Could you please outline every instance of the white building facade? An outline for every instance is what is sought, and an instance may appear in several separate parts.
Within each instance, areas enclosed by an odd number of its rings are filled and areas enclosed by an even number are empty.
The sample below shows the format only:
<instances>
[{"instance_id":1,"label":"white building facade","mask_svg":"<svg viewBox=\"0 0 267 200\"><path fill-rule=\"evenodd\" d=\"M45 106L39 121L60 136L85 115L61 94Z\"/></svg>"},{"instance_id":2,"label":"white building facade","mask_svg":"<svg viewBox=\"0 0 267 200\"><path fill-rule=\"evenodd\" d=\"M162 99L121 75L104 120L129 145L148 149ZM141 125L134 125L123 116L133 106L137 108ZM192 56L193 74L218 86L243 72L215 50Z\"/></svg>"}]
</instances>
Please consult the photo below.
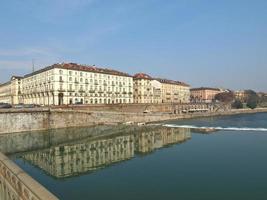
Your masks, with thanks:
<instances>
[{"instance_id":1,"label":"white building facade","mask_svg":"<svg viewBox=\"0 0 267 200\"><path fill-rule=\"evenodd\" d=\"M20 100L19 102L9 102L13 104L20 103L28 104L51 105L76 104L106 104L129 103L133 103L133 78L129 75L125 73L109 69L98 68L91 66L80 65L73 63L64 63L60 64L55 64L22 77L19 83L20 91L16 94Z\"/></svg>"}]
</instances>

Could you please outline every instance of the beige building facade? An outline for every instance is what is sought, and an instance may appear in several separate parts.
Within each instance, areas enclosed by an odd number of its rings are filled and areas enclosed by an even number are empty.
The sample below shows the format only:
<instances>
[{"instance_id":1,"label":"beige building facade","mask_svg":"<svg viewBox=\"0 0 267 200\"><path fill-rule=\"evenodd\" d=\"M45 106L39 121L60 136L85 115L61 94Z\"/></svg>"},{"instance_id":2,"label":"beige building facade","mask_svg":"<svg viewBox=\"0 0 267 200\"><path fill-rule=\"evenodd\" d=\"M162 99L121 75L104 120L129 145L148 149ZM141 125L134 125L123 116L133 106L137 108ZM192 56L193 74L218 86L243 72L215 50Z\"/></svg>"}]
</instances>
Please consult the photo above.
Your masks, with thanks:
<instances>
[{"instance_id":1,"label":"beige building facade","mask_svg":"<svg viewBox=\"0 0 267 200\"><path fill-rule=\"evenodd\" d=\"M190 86L187 84L182 82L164 79L156 79L161 82L162 86L162 102L165 103L189 103L190 101Z\"/></svg>"},{"instance_id":2,"label":"beige building facade","mask_svg":"<svg viewBox=\"0 0 267 200\"><path fill-rule=\"evenodd\" d=\"M0 103L17 104L22 102L20 101L22 101L20 97L21 91L20 84L21 86L21 77L13 76L12 77L9 82L7 82L3 84L0 84Z\"/></svg>"},{"instance_id":3,"label":"beige building facade","mask_svg":"<svg viewBox=\"0 0 267 200\"><path fill-rule=\"evenodd\" d=\"M193 88L190 90L191 94L191 101L194 102L204 102L209 103L214 101L215 99L216 94L223 92L221 89L217 88L214 88L202 87L200 88Z\"/></svg>"},{"instance_id":4,"label":"beige building facade","mask_svg":"<svg viewBox=\"0 0 267 200\"><path fill-rule=\"evenodd\" d=\"M21 103L26 104L51 105L87 104L118 104L141 103L147 104L172 103L189 103L190 99L190 86L184 83L165 79L153 78L148 75L140 73L132 77L131 75L114 70L102 68L98 68L94 66L81 65L74 63L58 63L26 75L23 77L14 77L7 83L0 85L0 102L12 104L17 104Z\"/></svg>"},{"instance_id":5,"label":"beige building facade","mask_svg":"<svg viewBox=\"0 0 267 200\"><path fill-rule=\"evenodd\" d=\"M140 73L135 75L134 76L134 103L162 103L161 89L162 85L159 81L152 79L149 75Z\"/></svg>"},{"instance_id":6,"label":"beige building facade","mask_svg":"<svg viewBox=\"0 0 267 200\"><path fill-rule=\"evenodd\" d=\"M134 75L134 102L137 103L188 103L190 100L190 86L186 84L181 82L164 79L154 78L146 74L141 73L137 73L139 74Z\"/></svg>"},{"instance_id":7,"label":"beige building facade","mask_svg":"<svg viewBox=\"0 0 267 200\"><path fill-rule=\"evenodd\" d=\"M248 95L245 90L238 90L240 91L235 91L234 95L235 93L235 98L239 100L243 103L245 102L248 96Z\"/></svg>"}]
</instances>

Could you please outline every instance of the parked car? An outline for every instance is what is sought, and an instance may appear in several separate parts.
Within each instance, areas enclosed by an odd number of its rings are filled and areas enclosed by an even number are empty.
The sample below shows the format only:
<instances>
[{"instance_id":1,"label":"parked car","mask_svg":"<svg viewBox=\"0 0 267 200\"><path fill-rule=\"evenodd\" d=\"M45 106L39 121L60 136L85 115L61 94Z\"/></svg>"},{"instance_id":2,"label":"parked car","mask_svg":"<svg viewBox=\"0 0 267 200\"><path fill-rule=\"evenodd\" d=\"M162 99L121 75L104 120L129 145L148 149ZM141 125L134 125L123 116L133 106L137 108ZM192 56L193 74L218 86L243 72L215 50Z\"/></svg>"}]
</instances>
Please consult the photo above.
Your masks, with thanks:
<instances>
[{"instance_id":1,"label":"parked car","mask_svg":"<svg viewBox=\"0 0 267 200\"><path fill-rule=\"evenodd\" d=\"M25 105L23 104L17 104L12 106L14 107L12 108L19 108L17 109L24 108Z\"/></svg>"},{"instance_id":2,"label":"parked car","mask_svg":"<svg viewBox=\"0 0 267 200\"><path fill-rule=\"evenodd\" d=\"M36 104L26 104L25 103L24 108L31 108L42 107L40 105Z\"/></svg>"},{"instance_id":3,"label":"parked car","mask_svg":"<svg viewBox=\"0 0 267 200\"><path fill-rule=\"evenodd\" d=\"M10 104L6 103L0 103L0 109L12 108L12 106Z\"/></svg>"}]
</instances>

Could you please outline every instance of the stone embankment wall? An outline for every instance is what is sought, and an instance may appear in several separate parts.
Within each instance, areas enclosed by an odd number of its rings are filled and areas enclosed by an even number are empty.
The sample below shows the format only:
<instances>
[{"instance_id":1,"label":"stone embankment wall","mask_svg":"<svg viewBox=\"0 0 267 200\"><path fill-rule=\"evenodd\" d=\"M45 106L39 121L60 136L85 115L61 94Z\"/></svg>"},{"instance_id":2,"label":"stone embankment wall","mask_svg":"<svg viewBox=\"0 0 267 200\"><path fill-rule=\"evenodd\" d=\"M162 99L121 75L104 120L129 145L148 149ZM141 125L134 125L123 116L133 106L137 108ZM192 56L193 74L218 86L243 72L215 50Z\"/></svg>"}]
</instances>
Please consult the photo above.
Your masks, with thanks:
<instances>
[{"instance_id":1,"label":"stone embankment wall","mask_svg":"<svg viewBox=\"0 0 267 200\"><path fill-rule=\"evenodd\" d=\"M28 175L14 163L10 160L4 154L0 153L0 199L3 200L58 200L58 198L56 197L47 190L41 185L33 179Z\"/></svg>"},{"instance_id":2,"label":"stone embankment wall","mask_svg":"<svg viewBox=\"0 0 267 200\"><path fill-rule=\"evenodd\" d=\"M185 103L181 104L173 103L148 104L143 104L137 103L139 104L109 104L103 105L99 104L99 105L95 104L91 105L70 105L54 106L53 108L57 109L60 108L66 110L76 110L97 111L117 112L138 113L142 113L145 111L149 111L165 113L174 113L176 110L178 114L178 112L184 110L196 108L203 108L212 109L213 105L212 104L202 103Z\"/></svg>"},{"instance_id":3,"label":"stone embankment wall","mask_svg":"<svg viewBox=\"0 0 267 200\"><path fill-rule=\"evenodd\" d=\"M197 113L192 114L188 113L182 113L178 112L174 113L154 112L148 113L136 112L138 113L126 112L116 112L100 111L80 110L58 109L34 109L30 110L9 110L0 112L0 134L28 131L45 130L61 128L76 127L83 127L96 125L111 124L118 124L127 122L131 121L136 123L141 122L153 122L177 119L183 119L197 117L206 117L220 115L226 115L248 113L267 112L267 109L258 109L250 110L246 109L242 110L215 111L211 109L207 112Z\"/></svg>"}]
</instances>

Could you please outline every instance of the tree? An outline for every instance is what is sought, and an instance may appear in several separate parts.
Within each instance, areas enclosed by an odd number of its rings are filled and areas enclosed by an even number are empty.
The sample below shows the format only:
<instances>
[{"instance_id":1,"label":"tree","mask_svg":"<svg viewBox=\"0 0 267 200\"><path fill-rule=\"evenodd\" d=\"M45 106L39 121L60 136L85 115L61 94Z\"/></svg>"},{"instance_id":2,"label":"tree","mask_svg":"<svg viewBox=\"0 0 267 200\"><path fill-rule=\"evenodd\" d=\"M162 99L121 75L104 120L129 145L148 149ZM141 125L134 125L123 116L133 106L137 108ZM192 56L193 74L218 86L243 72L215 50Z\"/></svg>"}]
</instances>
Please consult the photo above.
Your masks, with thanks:
<instances>
[{"instance_id":1,"label":"tree","mask_svg":"<svg viewBox=\"0 0 267 200\"><path fill-rule=\"evenodd\" d=\"M248 97L247 103L247 107L252 108L250 109L255 109L257 106L258 102L258 98L254 96L249 96L251 97Z\"/></svg>"},{"instance_id":2,"label":"tree","mask_svg":"<svg viewBox=\"0 0 267 200\"><path fill-rule=\"evenodd\" d=\"M240 109L244 107L243 106L242 102L238 99L237 99L233 102L232 107L236 109Z\"/></svg>"},{"instance_id":3,"label":"tree","mask_svg":"<svg viewBox=\"0 0 267 200\"><path fill-rule=\"evenodd\" d=\"M247 90L246 93L246 98L247 96L246 101L247 107L252 108L250 109L255 109L257 107L259 100L259 98L256 92L252 90Z\"/></svg>"},{"instance_id":4,"label":"tree","mask_svg":"<svg viewBox=\"0 0 267 200\"><path fill-rule=\"evenodd\" d=\"M234 93L230 91L231 92L225 92L219 93L215 95L215 100L219 101L226 104L232 103L234 100Z\"/></svg>"}]
</instances>

